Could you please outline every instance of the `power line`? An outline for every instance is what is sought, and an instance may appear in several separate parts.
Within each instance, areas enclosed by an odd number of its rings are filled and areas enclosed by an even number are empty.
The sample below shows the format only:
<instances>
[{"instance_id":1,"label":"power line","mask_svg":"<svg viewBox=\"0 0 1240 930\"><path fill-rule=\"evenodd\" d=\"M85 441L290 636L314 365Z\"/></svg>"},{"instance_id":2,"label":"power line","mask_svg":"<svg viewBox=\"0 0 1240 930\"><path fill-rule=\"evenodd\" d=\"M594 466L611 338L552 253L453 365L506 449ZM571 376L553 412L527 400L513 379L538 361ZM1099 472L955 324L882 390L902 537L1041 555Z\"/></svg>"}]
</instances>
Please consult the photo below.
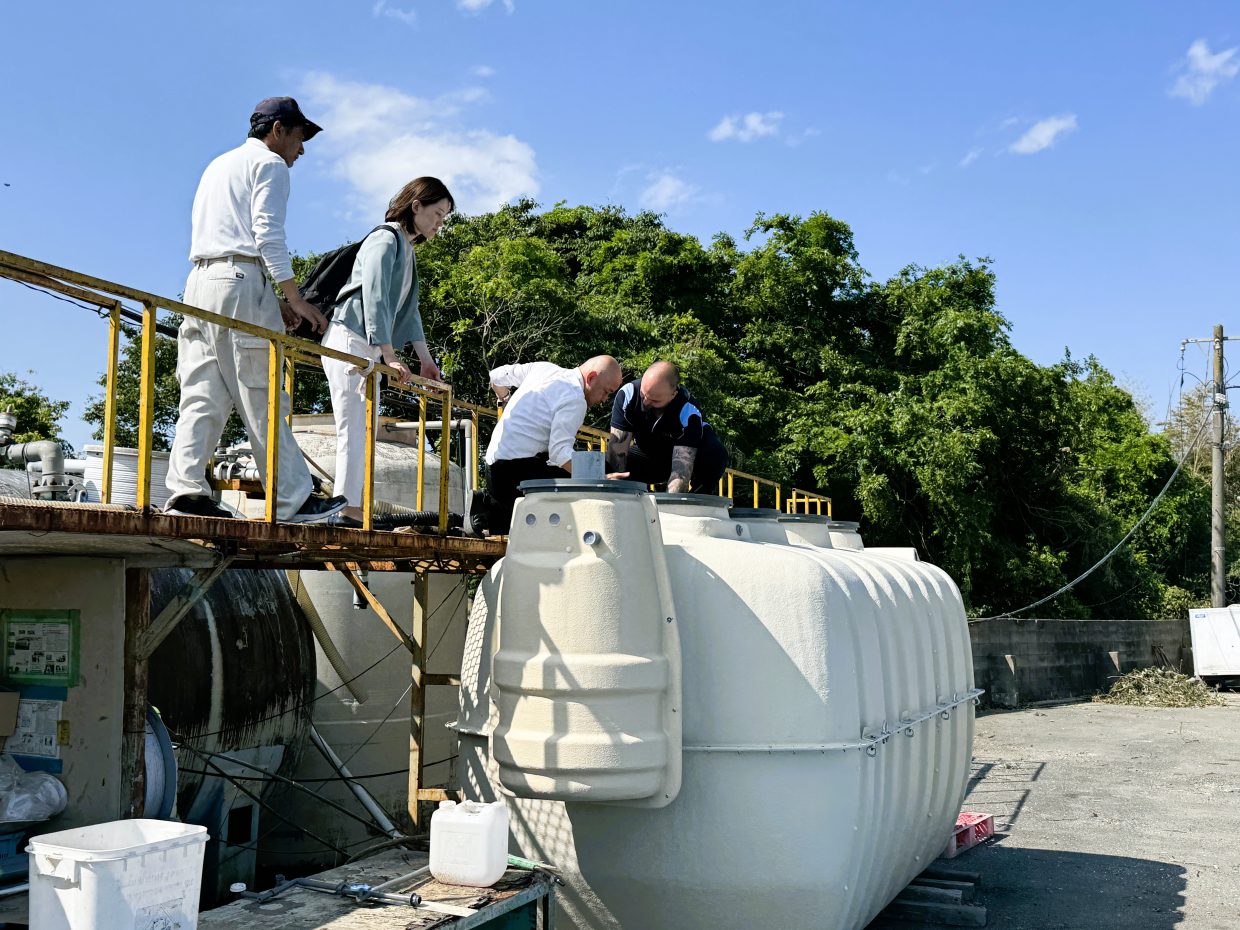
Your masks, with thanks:
<instances>
[{"instance_id":1,"label":"power line","mask_svg":"<svg viewBox=\"0 0 1240 930\"><path fill-rule=\"evenodd\" d=\"M975 623L1011 617L1044 604L1067 592L1086 579L1124 547L1140 527L1147 521L1175 480L1192 450L1196 445L1213 414L1211 410L1203 419L1192 441L1184 452L1171 475L1145 512L1119 542L1096 563L1080 575L1051 594L1021 608L991 616L971 619L968 623Z\"/></svg>"},{"instance_id":2,"label":"power line","mask_svg":"<svg viewBox=\"0 0 1240 930\"><path fill-rule=\"evenodd\" d=\"M22 281L15 281L19 284L31 290L53 299L68 303L81 309L86 310L101 319L108 319L108 314L103 308L87 304L39 286ZM121 317L133 323L140 325L144 322L142 313L128 306L116 302ZM157 333L175 339L178 335L178 330L174 327L164 324L156 323L155 329Z\"/></svg>"}]
</instances>

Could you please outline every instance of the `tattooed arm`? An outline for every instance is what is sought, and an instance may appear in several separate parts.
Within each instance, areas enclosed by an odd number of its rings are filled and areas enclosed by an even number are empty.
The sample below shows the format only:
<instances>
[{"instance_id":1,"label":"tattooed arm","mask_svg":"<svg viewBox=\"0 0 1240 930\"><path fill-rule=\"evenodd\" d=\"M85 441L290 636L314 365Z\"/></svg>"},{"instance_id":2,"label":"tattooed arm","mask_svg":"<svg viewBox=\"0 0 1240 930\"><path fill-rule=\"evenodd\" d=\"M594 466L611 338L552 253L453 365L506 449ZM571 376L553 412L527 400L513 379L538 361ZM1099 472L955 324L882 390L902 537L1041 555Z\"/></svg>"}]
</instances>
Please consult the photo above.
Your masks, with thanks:
<instances>
[{"instance_id":1,"label":"tattooed arm","mask_svg":"<svg viewBox=\"0 0 1240 930\"><path fill-rule=\"evenodd\" d=\"M685 446L677 446L673 448L672 457L671 471L667 486L668 493L687 493L690 488L694 464L698 448Z\"/></svg>"},{"instance_id":2,"label":"tattooed arm","mask_svg":"<svg viewBox=\"0 0 1240 930\"><path fill-rule=\"evenodd\" d=\"M610 438L608 442L606 459L608 472L621 472L626 469L628 452L632 442L632 433L612 426L610 430Z\"/></svg>"}]
</instances>

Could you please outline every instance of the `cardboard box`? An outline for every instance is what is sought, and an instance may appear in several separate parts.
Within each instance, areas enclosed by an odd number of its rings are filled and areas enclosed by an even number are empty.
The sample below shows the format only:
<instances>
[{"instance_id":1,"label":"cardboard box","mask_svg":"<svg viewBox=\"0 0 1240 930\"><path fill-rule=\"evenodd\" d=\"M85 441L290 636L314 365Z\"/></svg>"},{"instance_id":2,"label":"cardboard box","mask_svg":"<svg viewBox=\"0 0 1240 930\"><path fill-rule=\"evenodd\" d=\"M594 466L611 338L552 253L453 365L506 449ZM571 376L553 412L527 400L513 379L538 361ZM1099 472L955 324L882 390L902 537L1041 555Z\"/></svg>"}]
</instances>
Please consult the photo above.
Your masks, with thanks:
<instances>
[{"instance_id":1,"label":"cardboard box","mask_svg":"<svg viewBox=\"0 0 1240 930\"><path fill-rule=\"evenodd\" d=\"M7 737L13 734L16 728L20 694L15 691L0 691L0 748L1 750Z\"/></svg>"}]
</instances>

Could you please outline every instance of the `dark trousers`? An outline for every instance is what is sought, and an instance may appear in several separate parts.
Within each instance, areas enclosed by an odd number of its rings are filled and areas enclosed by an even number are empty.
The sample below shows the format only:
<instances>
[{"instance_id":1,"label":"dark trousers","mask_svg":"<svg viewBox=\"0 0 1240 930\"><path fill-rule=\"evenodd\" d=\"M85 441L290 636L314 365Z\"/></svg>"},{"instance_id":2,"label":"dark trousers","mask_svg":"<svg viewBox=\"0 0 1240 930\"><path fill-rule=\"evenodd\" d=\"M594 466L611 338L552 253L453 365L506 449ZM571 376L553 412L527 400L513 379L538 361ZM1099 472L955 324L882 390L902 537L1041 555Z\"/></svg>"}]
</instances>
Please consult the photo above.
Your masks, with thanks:
<instances>
[{"instance_id":1,"label":"dark trousers","mask_svg":"<svg viewBox=\"0 0 1240 930\"><path fill-rule=\"evenodd\" d=\"M541 456L510 460L498 460L489 466L489 479L488 492L490 499L489 523L491 534L508 534L511 523L512 514L516 499L520 496L519 485L522 481L540 479L562 479L571 477L563 468L551 465Z\"/></svg>"},{"instance_id":2,"label":"dark trousers","mask_svg":"<svg viewBox=\"0 0 1240 930\"><path fill-rule=\"evenodd\" d=\"M729 454L712 430L704 436L697 452L690 481L691 493L719 494L718 485L729 464ZM629 471L629 480L637 481L650 485L665 485L671 474L671 452L665 456L651 457L634 444L629 451L625 470Z\"/></svg>"}]
</instances>

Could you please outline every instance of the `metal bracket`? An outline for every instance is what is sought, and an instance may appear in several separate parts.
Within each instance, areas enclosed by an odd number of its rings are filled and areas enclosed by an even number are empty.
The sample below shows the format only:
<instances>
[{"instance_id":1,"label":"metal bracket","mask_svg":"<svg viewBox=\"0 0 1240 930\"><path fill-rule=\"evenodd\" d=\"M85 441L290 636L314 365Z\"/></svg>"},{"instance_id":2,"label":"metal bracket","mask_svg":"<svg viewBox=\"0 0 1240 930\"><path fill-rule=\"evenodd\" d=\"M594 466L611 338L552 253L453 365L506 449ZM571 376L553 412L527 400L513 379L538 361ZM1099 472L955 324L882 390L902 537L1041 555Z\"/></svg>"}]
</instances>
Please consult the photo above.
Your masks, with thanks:
<instances>
[{"instance_id":1,"label":"metal bracket","mask_svg":"<svg viewBox=\"0 0 1240 930\"><path fill-rule=\"evenodd\" d=\"M236 555L227 555L210 568L197 571L181 590L164 608L139 638L137 645L137 656L139 660L145 662L185 616L205 595L213 584L235 559Z\"/></svg>"}]
</instances>

